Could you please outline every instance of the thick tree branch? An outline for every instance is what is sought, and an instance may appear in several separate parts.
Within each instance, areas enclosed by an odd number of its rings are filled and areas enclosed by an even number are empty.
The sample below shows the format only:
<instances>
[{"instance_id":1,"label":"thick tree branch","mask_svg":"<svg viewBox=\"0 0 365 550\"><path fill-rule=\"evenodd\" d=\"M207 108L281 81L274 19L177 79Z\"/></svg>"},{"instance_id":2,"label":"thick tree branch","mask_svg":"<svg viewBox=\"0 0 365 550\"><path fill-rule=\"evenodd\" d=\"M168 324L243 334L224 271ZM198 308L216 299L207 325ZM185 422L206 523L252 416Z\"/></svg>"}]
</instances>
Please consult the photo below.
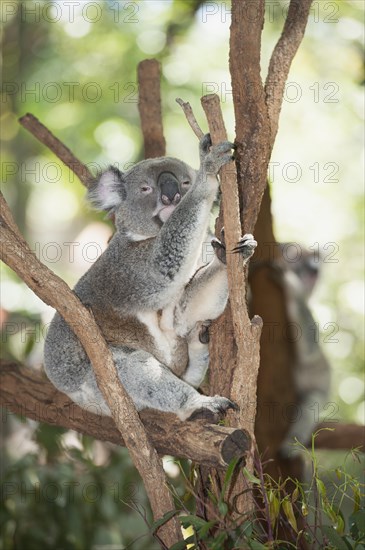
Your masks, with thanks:
<instances>
[{"instance_id":1,"label":"thick tree branch","mask_svg":"<svg viewBox=\"0 0 365 550\"><path fill-rule=\"evenodd\" d=\"M12 412L37 421L72 429L100 440L107 441L124 446L125 443L112 418L98 415L96 406L87 410L81 409L64 394L58 391L40 371L11 362L0 362L0 403ZM217 425L207 424L202 420L191 422L181 422L175 415L150 410L139 413L143 423L159 455L167 454L191 460L215 468L225 468L233 458L244 458L251 445L249 435L245 431Z\"/></svg>"},{"instance_id":2,"label":"thick tree branch","mask_svg":"<svg viewBox=\"0 0 365 550\"><path fill-rule=\"evenodd\" d=\"M262 197L266 184L267 169L271 152L270 143L270 129L260 71L260 60L261 34L263 26L265 4L264 0L253 2L249 0L232 0L232 18L230 40L230 55L229 59L236 124L237 162L237 167L240 202L241 220L244 233L253 231L258 214Z\"/></svg>"},{"instance_id":3,"label":"thick tree branch","mask_svg":"<svg viewBox=\"0 0 365 550\"><path fill-rule=\"evenodd\" d=\"M288 76L291 64L296 53L303 38L309 15L312 0L291 0L287 16L281 36L276 45L271 57L265 87L266 102L271 130L271 147L273 146L278 128L278 124L286 81Z\"/></svg>"},{"instance_id":4,"label":"thick tree branch","mask_svg":"<svg viewBox=\"0 0 365 550\"><path fill-rule=\"evenodd\" d=\"M166 153L166 144L163 132L161 103L160 86L160 71L161 73L160 63L155 59L146 59L139 63L137 72L138 76L139 94L138 106L141 120L141 125L144 141L144 159L164 156Z\"/></svg>"},{"instance_id":5,"label":"thick tree branch","mask_svg":"<svg viewBox=\"0 0 365 550\"><path fill-rule=\"evenodd\" d=\"M230 253L237 244L241 236L241 228L239 206L238 192L236 170L233 162L222 167L219 174L220 178L220 184L222 193L221 210L223 214L223 219L217 231L217 237L220 238L220 230L224 225L224 235L227 252L227 269L230 301L233 306L233 312L235 335L237 341L239 340L240 330L242 323L247 323L248 319L245 297L246 292L245 285L245 278L243 262L239 255ZM228 140L227 134L221 110L219 97L215 94L203 96L201 102L206 115L213 144Z\"/></svg>"},{"instance_id":6,"label":"thick tree branch","mask_svg":"<svg viewBox=\"0 0 365 550\"><path fill-rule=\"evenodd\" d=\"M64 282L39 261L20 235L12 218L10 211L2 194L0 194L0 230L1 258L43 301L56 309L69 325L82 344L92 364L99 388L111 411L114 420L129 450L131 457L143 480L151 505L155 519L161 518L165 513L174 509L173 499L165 483L165 476L160 458L151 443L131 399L122 386L116 371L110 350L100 332L92 313L86 308ZM181 532L178 521L176 517L158 531L168 546L181 539Z\"/></svg>"},{"instance_id":7,"label":"thick tree branch","mask_svg":"<svg viewBox=\"0 0 365 550\"><path fill-rule=\"evenodd\" d=\"M315 431L317 432L315 439L315 449L330 450L348 450L357 448L363 452L365 451L365 426L352 423L322 422L315 427Z\"/></svg>"},{"instance_id":8,"label":"thick tree branch","mask_svg":"<svg viewBox=\"0 0 365 550\"><path fill-rule=\"evenodd\" d=\"M57 138L35 117L32 114L28 113L19 119L19 123L31 133L35 137L48 148L67 166L71 169L80 180L86 187L92 176L92 175L86 166L74 156L74 154Z\"/></svg>"}]
</instances>

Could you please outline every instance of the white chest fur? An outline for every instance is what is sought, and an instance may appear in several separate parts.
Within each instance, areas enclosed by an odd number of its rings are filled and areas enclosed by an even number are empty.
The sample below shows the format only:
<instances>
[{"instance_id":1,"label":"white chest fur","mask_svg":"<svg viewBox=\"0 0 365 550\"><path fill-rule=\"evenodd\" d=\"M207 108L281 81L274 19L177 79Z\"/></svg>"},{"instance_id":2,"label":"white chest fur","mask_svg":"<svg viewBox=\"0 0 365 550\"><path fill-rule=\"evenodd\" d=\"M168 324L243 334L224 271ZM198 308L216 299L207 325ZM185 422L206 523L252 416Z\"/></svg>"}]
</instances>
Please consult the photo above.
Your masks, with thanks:
<instances>
[{"instance_id":1,"label":"white chest fur","mask_svg":"<svg viewBox=\"0 0 365 550\"><path fill-rule=\"evenodd\" d=\"M175 305L173 305L162 311L162 315L154 311L150 311L139 313L137 315L138 320L146 326L154 340L155 346L158 350L164 359L164 363L168 365L171 363L174 350L176 346L176 336L173 325Z\"/></svg>"}]
</instances>

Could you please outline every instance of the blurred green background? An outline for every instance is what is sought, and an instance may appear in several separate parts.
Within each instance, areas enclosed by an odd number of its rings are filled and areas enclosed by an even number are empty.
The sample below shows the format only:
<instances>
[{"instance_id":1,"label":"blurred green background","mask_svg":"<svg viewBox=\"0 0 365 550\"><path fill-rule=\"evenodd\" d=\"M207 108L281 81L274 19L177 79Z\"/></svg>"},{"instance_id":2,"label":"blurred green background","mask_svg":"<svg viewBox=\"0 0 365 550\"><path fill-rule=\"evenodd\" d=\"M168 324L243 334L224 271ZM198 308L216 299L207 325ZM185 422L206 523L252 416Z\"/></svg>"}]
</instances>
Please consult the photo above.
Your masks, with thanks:
<instances>
[{"instance_id":1,"label":"blurred green background","mask_svg":"<svg viewBox=\"0 0 365 550\"><path fill-rule=\"evenodd\" d=\"M198 166L197 141L174 98L179 97L190 102L203 129L207 127L200 106L200 95L213 92L220 94L229 137L234 138L234 119L228 63L229 2L203 2L198 0L55 2L2 0L1 6L3 42L1 116L2 190L25 237L40 259L72 286L105 247L112 229L103 216L92 212L84 202L85 190L76 177L17 123L18 117L31 111L91 169L117 163L121 170L142 159L143 152L137 105L136 66L142 59L154 56L162 62L162 97L167 154ZM333 367L331 398L336 408L336 419L363 423L365 414L363 360L364 337L363 236L363 27L364 5L362 0L314 1L305 38L291 68L283 104L279 131L270 166L276 237L282 241L294 241L323 252L323 276L310 302L320 330L322 346ZM145 496L125 450L102 444L69 432L4 415L3 460L2 533L0 548L88 548L118 550L149 531L144 520ZM7 267L1 266L2 354L40 369L44 334L53 314ZM262 75L265 79L270 54L283 26L288 2L268 0L262 48ZM154 548L149 536L139 539L132 548ZM329 464L343 460L342 453L325 453ZM166 460L171 477L178 477L178 466ZM182 496L185 488L177 479L178 490ZM31 535L30 526L40 525Z\"/></svg>"}]
</instances>

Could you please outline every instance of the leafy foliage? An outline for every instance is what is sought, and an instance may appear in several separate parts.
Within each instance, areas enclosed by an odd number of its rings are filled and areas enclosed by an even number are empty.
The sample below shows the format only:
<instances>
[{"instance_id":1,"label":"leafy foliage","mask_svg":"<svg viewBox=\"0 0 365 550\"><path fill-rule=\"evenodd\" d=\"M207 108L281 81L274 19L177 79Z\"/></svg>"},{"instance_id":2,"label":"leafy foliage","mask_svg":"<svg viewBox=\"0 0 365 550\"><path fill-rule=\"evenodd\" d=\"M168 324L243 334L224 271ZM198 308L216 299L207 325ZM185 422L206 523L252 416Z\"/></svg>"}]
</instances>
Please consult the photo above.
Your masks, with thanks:
<instances>
[{"instance_id":1,"label":"leafy foliage","mask_svg":"<svg viewBox=\"0 0 365 550\"><path fill-rule=\"evenodd\" d=\"M190 548L215 550L246 549L259 550L267 548L276 549L292 549L320 548L327 550L365 549L365 485L346 471L347 458L343 466L337 468L333 471L334 477L331 482L324 483L331 472L321 469L318 464L318 457L314 450L314 434L312 451L302 449L312 470L312 474L308 482L300 484L297 480L288 478L277 482L263 471L263 465L259 459L256 460L256 475L249 474L246 469L232 463L227 473L221 495L212 496L211 501L214 519L204 519L192 514L179 517L180 521L191 537L192 530L196 539ZM255 507L252 515L242 516L233 511L228 500L224 497L227 487L231 481L233 472L238 467L242 476L251 484L255 501ZM361 460L354 450L352 454L354 460Z\"/></svg>"},{"instance_id":2,"label":"leafy foliage","mask_svg":"<svg viewBox=\"0 0 365 550\"><path fill-rule=\"evenodd\" d=\"M73 435L63 429L40 425L34 435L39 447L37 452L29 452L17 460L12 459L2 477L0 549L25 548L30 550L49 549L82 550L110 544L122 548L138 539L135 548L147 550L160 547L151 538L148 525L151 519L146 497L138 477L125 449L93 443L91 438Z\"/></svg>"}]
</instances>

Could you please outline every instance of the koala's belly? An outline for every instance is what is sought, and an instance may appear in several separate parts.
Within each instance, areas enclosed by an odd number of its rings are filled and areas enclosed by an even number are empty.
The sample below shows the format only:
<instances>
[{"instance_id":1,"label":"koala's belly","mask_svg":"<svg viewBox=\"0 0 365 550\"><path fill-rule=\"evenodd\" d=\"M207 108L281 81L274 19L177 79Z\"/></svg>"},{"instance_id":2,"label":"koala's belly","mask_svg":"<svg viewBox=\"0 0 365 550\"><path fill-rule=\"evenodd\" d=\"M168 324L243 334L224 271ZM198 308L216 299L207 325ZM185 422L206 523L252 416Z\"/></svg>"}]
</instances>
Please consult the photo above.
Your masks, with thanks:
<instances>
[{"instance_id":1,"label":"koala's belly","mask_svg":"<svg viewBox=\"0 0 365 550\"><path fill-rule=\"evenodd\" d=\"M93 312L98 325L104 337L109 344L116 346L126 346L138 350L140 349L146 351L152 355L159 361L173 371L177 376L181 376L186 370L188 362L188 348L186 340L176 335L172 325L173 311L169 310L165 312L156 312L152 311L141 313L136 316L132 316L124 318L120 317L115 311L104 311L93 307Z\"/></svg>"}]
</instances>

